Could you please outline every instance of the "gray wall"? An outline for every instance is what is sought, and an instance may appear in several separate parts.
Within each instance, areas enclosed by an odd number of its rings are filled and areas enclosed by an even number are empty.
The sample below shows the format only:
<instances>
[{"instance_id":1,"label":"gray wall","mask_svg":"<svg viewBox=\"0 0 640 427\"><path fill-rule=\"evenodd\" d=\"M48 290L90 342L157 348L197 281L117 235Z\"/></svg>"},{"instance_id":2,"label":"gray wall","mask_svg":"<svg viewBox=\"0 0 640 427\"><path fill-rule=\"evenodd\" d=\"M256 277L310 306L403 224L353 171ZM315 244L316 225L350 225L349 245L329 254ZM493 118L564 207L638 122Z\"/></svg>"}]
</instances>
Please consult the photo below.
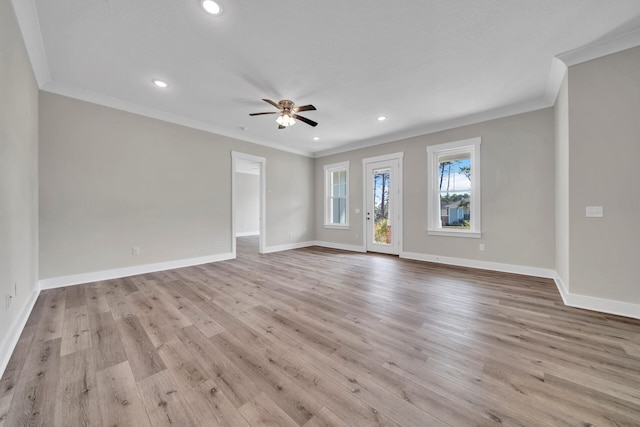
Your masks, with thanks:
<instances>
[{"instance_id":1,"label":"gray wall","mask_svg":"<svg viewBox=\"0 0 640 427\"><path fill-rule=\"evenodd\" d=\"M565 288L569 292L569 245L570 241L569 230L569 130L568 126L569 114L568 85L568 79L565 74L556 102L554 111L555 113L555 171L556 176L555 191L555 205L556 211L555 216L556 238L556 271Z\"/></svg>"},{"instance_id":2,"label":"gray wall","mask_svg":"<svg viewBox=\"0 0 640 427\"><path fill-rule=\"evenodd\" d=\"M40 92L40 278L44 279L153 263L231 253L231 151L238 151L266 158L267 207L266 246L273 246L313 240L313 202L313 160L308 158L49 93ZM140 247L140 255L132 256L132 246Z\"/></svg>"},{"instance_id":3,"label":"gray wall","mask_svg":"<svg viewBox=\"0 0 640 427\"><path fill-rule=\"evenodd\" d=\"M550 108L381 145L316 159L316 240L347 245L363 245L362 230L363 215L354 212L357 207L363 212L362 178L362 158L404 151L404 238L403 251L418 253L552 269L555 265L554 202L554 111ZM476 239L427 235L427 146L470 138L482 137L481 151L482 175L482 239ZM324 185L323 165L350 160L350 230L324 229L322 222ZM479 242L487 245L484 252L479 252Z\"/></svg>"},{"instance_id":4,"label":"gray wall","mask_svg":"<svg viewBox=\"0 0 640 427\"><path fill-rule=\"evenodd\" d=\"M640 256L640 179L637 174L640 155L640 47L628 50L570 67L568 71L569 117L569 211L571 292L632 303L640 303L639 281L636 267ZM604 206L604 218L585 218L585 206Z\"/></svg>"},{"instance_id":5,"label":"gray wall","mask_svg":"<svg viewBox=\"0 0 640 427\"><path fill-rule=\"evenodd\" d=\"M236 187L236 234L259 234L259 208L260 204L259 183L259 175L244 173L236 173L235 183Z\"/></svg>"},{"instance_id":6,"label":"gray wall","mask_svg":"<svg viewBox=\"0 0 640 427\"><path fill-rule=\"evenodd\" d=\"M18 326L19 316L27 307L29 299L37 289L38 217L37 183L38 151L38 89L10 1L1 1L0 7L0 238L0 374L12 340L11 334ZM8 309L5 304L5 295L14 293L14 284L17 288L17 294Z\"/></svg>"}]
</instances>

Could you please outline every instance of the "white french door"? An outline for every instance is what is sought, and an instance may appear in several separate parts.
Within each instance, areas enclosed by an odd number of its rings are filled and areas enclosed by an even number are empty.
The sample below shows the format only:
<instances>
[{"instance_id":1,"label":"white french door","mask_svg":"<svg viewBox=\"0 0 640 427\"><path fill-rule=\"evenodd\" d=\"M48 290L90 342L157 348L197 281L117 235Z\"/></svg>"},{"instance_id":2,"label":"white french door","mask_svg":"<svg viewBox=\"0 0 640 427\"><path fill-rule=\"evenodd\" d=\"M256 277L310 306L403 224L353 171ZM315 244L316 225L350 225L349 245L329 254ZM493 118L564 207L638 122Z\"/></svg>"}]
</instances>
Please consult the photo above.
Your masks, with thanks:
<instances>
[{"instance_id":1,"label":"white french door","mask_svg":"<svg viewBox=\"0 0 640 427\"><path fill-rule=\"evenodd\" d=\"M365 245L367 251L385 253L398 255L401 250L402 224L402 182L401 178L402 152L388 156L382 156L363 160L363 169L365 173L364 185L365 203Z\"/></svg>"}]
</instances>

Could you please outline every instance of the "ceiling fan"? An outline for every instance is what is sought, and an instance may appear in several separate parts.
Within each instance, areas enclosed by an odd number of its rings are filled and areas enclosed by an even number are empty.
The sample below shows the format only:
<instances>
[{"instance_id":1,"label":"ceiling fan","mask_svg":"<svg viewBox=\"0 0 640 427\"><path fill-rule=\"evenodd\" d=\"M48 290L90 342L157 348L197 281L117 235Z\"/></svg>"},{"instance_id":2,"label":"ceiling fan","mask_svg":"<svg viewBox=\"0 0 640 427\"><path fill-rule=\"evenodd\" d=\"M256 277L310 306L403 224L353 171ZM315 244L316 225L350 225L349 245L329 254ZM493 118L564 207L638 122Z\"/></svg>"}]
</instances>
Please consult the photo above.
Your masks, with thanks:
<instances>
[{"instance_id":1,"label":"ceiling fan","mask_svg":"<svg viewBox=\"0 0 640 427\"><path fill-rule=\"evenodd\" d=\"M294 124L295 124L295 119L299 120L311 126L315 127L318 123L307 118L301 116L297 114L298 112L316 110L316 108L312 105L306 105L298 107L294 107L294 102L289 100L282 100L277 103L267 99L262 100L277 108L279 111L270 112L252 113L248 115L253 116L271 114L280 114L276 120L278 124L278 129L283 129Z\"/></svg>"}]
</instances>

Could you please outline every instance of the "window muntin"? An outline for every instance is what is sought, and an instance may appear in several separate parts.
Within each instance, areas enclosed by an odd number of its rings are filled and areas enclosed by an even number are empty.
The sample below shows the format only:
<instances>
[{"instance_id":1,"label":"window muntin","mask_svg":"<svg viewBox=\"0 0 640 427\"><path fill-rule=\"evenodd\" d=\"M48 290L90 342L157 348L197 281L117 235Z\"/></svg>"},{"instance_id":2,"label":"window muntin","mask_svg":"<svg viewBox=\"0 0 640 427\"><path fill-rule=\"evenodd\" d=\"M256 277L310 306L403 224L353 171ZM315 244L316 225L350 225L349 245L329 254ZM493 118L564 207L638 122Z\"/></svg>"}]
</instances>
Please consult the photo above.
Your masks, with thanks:
<instances>
[{"instance_id":1,"label":"window muntin","mask_svg":"<svg viewBox=\"0 0 640 427\"><path fill-rule=\"evenodd\" d=\"M429 234L440 235L456 235L464 237L480 237L481 230L480 225L480 137L472 139L437 145L428 147L429 201L428 228Z\"/></svg>"},{"instance_id":2,"label":"window muntin","mask_svg":"<svg viewBox=\"0 0 640 427\"><path fill-rule=\"evenodd\" d=\"M335 227L339 228L348 226L348 193L348 175L349 161L336 164L328 165L324 166L325 176L325 227Z\"/></svg>"}]
</instances>

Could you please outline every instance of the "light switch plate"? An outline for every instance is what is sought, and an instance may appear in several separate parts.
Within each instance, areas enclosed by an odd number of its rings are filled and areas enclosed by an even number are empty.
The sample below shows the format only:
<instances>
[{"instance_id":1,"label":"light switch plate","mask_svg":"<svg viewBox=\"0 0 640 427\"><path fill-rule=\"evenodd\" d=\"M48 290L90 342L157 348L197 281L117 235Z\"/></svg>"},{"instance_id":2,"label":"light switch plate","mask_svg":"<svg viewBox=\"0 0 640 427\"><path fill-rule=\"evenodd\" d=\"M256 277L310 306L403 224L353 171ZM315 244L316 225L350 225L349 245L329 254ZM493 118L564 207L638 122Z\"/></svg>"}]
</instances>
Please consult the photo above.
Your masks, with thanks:
<instances>
[{"instance_id":1,"label":"light switch plate","mask_svg":"<svg viewBox=\"0 0 640 427\"><path fill-rule=\"evenodd\" d=\"M586 209L586 214L585 212L586 217L597 218L603 217L603 207L601 206L587 206Z\"/></svg>"}]
</instances>

